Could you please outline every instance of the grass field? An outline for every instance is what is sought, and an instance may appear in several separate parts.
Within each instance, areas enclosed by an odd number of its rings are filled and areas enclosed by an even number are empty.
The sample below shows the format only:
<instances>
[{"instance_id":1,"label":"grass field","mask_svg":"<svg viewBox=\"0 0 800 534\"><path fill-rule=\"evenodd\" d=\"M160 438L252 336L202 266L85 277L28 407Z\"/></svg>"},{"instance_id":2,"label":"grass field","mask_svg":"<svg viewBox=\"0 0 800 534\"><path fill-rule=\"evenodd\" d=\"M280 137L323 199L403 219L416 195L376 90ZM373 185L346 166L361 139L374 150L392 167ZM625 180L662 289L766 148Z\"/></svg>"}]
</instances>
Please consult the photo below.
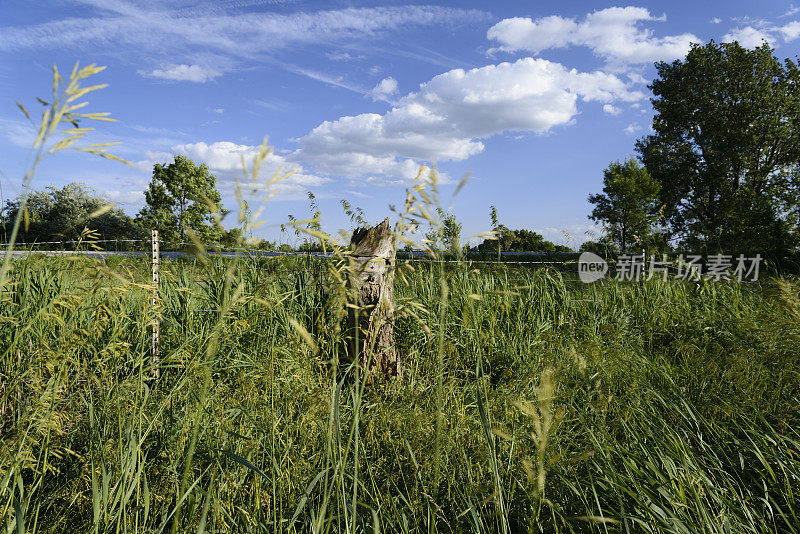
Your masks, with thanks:
<instances>
[{"instance_id":1,"label":"grass field","mask_svg":"<svg viewBox=\"0 0 800 534\"><path fill-rule=\"evenodd\" d=\"M800 532L800 284L790 279L771 279L762 284L606 281L586 286L555 270L469 264L401 266L395 283L398 312L395 335L403 363L403 378L387 384L365 384L361 373L342 359L342 291L328 260L289 258L163 262L161 278L161 378L151 381L150 326L157 311L150 305L149 266L145 259L110 260L103 265L86 258L29 258L15 262L0 301L0 509L8 532Z\"/></svg>"}]
</instances>

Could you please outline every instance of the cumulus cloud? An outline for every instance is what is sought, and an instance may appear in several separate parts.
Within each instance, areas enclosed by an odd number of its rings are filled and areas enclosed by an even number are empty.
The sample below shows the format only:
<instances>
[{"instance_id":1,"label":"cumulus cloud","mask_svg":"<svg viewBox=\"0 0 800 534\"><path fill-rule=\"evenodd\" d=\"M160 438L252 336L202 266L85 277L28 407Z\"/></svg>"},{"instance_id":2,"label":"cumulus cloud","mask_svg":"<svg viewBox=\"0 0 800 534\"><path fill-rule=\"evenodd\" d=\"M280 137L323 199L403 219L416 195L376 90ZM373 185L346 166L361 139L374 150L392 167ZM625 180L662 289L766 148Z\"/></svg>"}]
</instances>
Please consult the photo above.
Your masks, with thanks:
<instances>
[{"instance_id":1,"label":"cumulus cloud","mask_svg":"<svg viewBox=\"0 0 800 534\"><path fill-rule=\"evenodd\" d=\"M692 42L700 42L700 38L688 33L655 38L652 31L640 27L643 22L663 21L666 17L655 17L644 7L613 7L587 14L582 21L558 16L551 16L535 19L516 17L502 20L488 30L487 37L500 43L500 47L492 50L511 52L525 51L537 54L549 49L573 46L586 46L611 65L619 65L649 63L660 60L670 60L684 56L688 51Z\"/></svg>"},{"instance_id":2,"label":"cumulus cloud","mask_svg":"<svg viewBox=\"0 0 800 534\"><path fill-rule=\"evenodd\" d=\"M788 42L800 37L800 21L795 21L787 24L783 26L778 28L778 30L782 35L784 40Z\"/></svg>"},{"instance_id":3,"label":"cumulus cloud","mask_svg":"<svg viewBox=\"0 0 800 534\"><path fill-rule=\"evenodd\" d=\"M316 172L357 178L414 178L419 168L419 161L459 161L484 151L483 139L506 132L532 132L543 134L556 127L570 124L578 114L578 101L608 103L619 101L634 101L644 98L643 92L631 90L618 76L601 72L580 72L543 59L525 58L512 63L507 62L468 70L456 69L443 73L420 85L419 90L400 98L390 110L383 114L367 113L324 122L299 139L300 149L287 156L288 160L313 165Z\"/></svg>"},{"instance_id":4,"label":"cumulus cloud","mask_svg":"<svg viewBox=\"0 0 800 534\"><path fill-rule=\"evenodd\" d=\"M371 97L375 100L383 100L398 92L398 82L392 77L387 77L380 81L370 92Z\"/></svg>"},{"instance_id":5,"label":"cumulus cloud","mask_svg":"<svg viewBox=\"0 0 800 534\"><path fill-rule=\"evenodd\" d=\"M611 104L605 104L603 107L603 111L608 114L613 115L618 115L620 114L622 110L620 108L616 107Z\"/></svg>"},{"instance_id":6,"label":"cumulus cloud","mask_svg":"<svg viewBox=\"0 0 800 534\"><path fill-rule=\"evenodd\" d=\"M150 171L155 163L171 162L174 154L185 155L199 164L206 164L211 172L219 177L221 189L231 189L235 177L242 178L242 157L250 170L254 158L259 152L259 146L237 144L229 141L218 141L210 144L203 142L180 144L173 146L169 152L146 152L145 160L138 162L137 166L144 170ZM330 182L330 178L304 172L301 166L286 160L283 156L272 152L264 161L260 169L260 182L264 182L275 174L296 171L290 176L272 187L272 191L283 197L300 194L311 188L320 186Z\"/></svg>"},{"instance_id":7,"label":"cumulus cloud","mask_svg":"<svg viewBox=\"0 0 800 534\"><path fill-rule=\"evenodd\" d=\"M178 65L172 65L163 69L157 69L147 72L140 70L137 73L143 76L158 78L175 81L186 81L198 83L204 83L214 79L222 74L220 71L212 68L206 68L195 64L191 65L182 64Z\"/></svg>"},{"instance_id":8,"label":"cumulus cloud","mask_svg":"<svg viewBox=\"0 0 800 534\"><path fill-rule=\"evenodd\" d=\"M769 44L776 38L772 32L758 29L750 26L732 30L723 37L723 42L731 42L736 41L745 48L754 48L762 45L765 40Z\"/></svg>"},{"instance_id":9,"label":"cumulus cloud","mask_svg":"<svg viewBox=\"0 0 800 534\"><path fill-rule=\"evenodd\" d=\"M745 48L754 48L760 46L765 42L772 46L776 46L781 42L790 42L800 37L800 21L793 21L781 26L768 23L764 21L752 21L753 23L746 26L738 27L731 30L723 37L723 42L731 42L736 41Z\"/></svg>"}]
</instances>

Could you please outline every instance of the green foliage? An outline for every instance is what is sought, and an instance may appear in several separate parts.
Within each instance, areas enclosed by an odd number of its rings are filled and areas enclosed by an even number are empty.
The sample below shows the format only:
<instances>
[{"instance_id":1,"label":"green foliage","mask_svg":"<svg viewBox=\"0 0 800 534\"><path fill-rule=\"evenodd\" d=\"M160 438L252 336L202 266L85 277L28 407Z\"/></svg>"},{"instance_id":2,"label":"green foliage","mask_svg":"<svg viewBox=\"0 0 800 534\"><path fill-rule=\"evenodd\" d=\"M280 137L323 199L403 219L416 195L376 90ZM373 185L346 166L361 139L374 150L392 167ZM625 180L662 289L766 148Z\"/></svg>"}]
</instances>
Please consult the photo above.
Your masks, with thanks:
<instances>
[{"instance_id":1,"label":"green foliage","mask_svg":"<svg viewBox=\"0 0 800 534\"><path fill-rule=\"evenodd\" d=\"M498 241L495 248L497 253L498 260L500 259L503 248L502 246L504 235L504 227L501 227L499 220L499 215L495 205L490 205L490 215L491 227L494 239ZM485 240L481 245L487 246L488 244ZM480 251L480 245L478 247Z\"/></svg>"},{"instance_id":2,"label":"green foliage","mask_svg":"<svg viewBox=\"0 0 800 534\"><path fill-rule=\"evenodd\" d=\"M660 196L672 237L681 240L683 245L698 250L733 252L738 250L782 253L793 244L789 226L782 213L797 209L795 170L800 162L800 72L796 63L790 60L780 63L767 44L754 49L746 49L735 42L718 44L712 41L704 46L694 45L684 60L656 64L658 75L652 83L655 133L640 140L637 149L647 169L662 184Z\"/></svg>"},{"instance_id":3,"label":"green foliage","mask_svg":"<svg viewBox=\"0 0 800 534\"><path fill-rule=\"evenodd\" d=\"M257 239L252 242L251 246L259 250L268 251L274 251L278 250L278 245L274 242L262 239Z\"/></svg>"},{"instance_id":4,"label":"green foliage","mask_svg":"<svg viewBox=\"0 0 800 534\"><path fill-rule=\"evenodd\" d=\"M216 177L210 173L205 163L198 167L192 160L181 155L175 155L173 164L155 164L151 181L145 196L146 205L139 213L137 220L141 226L151 229L158 229L161 240L175 242L185 242L190 233L205 244L219 242L223 235L223 229L219 222L221 215L221 197L216 188Z\"/></svg>"},{"instance_id":5,"label":"green foliage","mask_svg":"<svg viewBox=\"0 0 800 534\"><path fill-rule=\"evenodd\" d=\"M30 532L247 532L370 532L376 523L383 532L598 532L615 531L648 532L792 532L800 512L800 442L798 413L800 320L797 282L763 285L667 282L575 284L554 270L453 264L444 271L449 297L442 307L441 264L400 267L396 279L397 314L396 341L404 356L404 380L383 386L361 387L353 374L328 361L341 341L332 277L319 278L332 261L289 258L163 262L159 309L150 306L148 262L135 259L111 260L105 265L82 258L18 260L12 265L12 285L0 297L0 318L13 327L0 329L0 473L0 509L6 529ZM161 315L162 378L150 382L150 326ZM316 357L291 321L303 328L320 351ZM441 399L437 399L438 365L442 366Z\"/></svg>"},{"instance_id":6,"label":"green foliage","mask_svg":"<svg viewBox=\"0 0 800 534\"><path fill-rule=\"evenodd\" d=\"M455 215L447 212L440 207L436 207L438 218L430 223L429 231L424 236L427 241L430 248L435 251L441 251L456 255L460 255L462 251L461 237L462 225L457 219Z\"/></svg>"},{"instance_id":7,"label":"green foliage","mask_svg":"<svg viewBox=\"0 0 800 534\"><path fill-rule=\"evenodd\" d=\"M317 203L315 195L309 191L307 195L309 206L310 219L300 220L293 215L288 214L288 224L281 224L281 232L284 233L290 228L295 236L302 239L296 250L302 252L323 252L327 249L321 224L321 212ZM362 220L363 212L359 209L352 210L346 201L342 201L343 208L353 221ZM286 251L295 251L294 247L288 244L280 246L279 250Z\"/></svg>"},{"instance_id":8,"label":"green foliage","mask_svg":"<svg viewBox=\"0 0 800 534\"><path fill-rule=\"evenodd\" d=\"M244 236L242 230L239 228L233 228L230 230L222 230L219 240L219 245L223 248L227 248L229 249L242 247L244 240ZM250 245L253 248L257 248L254 243Z\"/></svg>"},{"instance_id":9,"label":"green foliage","mask_svg":"<svg viewBox=\"0 0 800 534\"><path fill-rule=\"evenodd\" d=\"M798 432L800 309L797 280L774 280L762 284L662 281L576 285L560 271L490 264L483 269L467 262L395 263L395 340L402 355L403 380L367 386L358 366L340 364L348 280L344 249L321 231L315 199L309 195L314 218L290 225L336 250L336 258L226 258L200 255L197 260L163 261L158 298L153 304L149 265L140 259L26 258L8 264L9 283L0 285L0 349L0 514L7 532L524 532L796 532L800 510L800 436ZM439 207L434 170L427 179L421 171L399 215L395 236L415 231ZM150 337L153 322L161 321L161 378L154 381ZM269 154L264 144L256 163Z\"/></svg>"},{"instance_id":10,"label":"green foliage","mask_svg":"<svg viewBox=\"0 0 800 534\"><path fill-rule=\"evenodd\" d=\"M110 202L79 183L73 182L59 189L51 186L44 190L33 191L28 195L21 237L24 242L63 241L71 241L78 240L87 228L94 231L100 239L145 239L145 231L120 209L113 206ZM0 219L4 228L10 228L18 213L23 201L22 197L8 201Z\"/></svg>"},{"instance_id":11,"label":"green foliage","mask_svg":"<svg viewBox=\"0 0 800 534\"><path fill-rule=\"evenodd\" d=\"M534 231L525 229L512 230L500 223L498 212L495 206L490 206L490 218L493 235L483 241L476 247L477 251L497 253L499 259L501 252L571 252L571 248L561 245L557 245L543 238L543 236Z\"/></svg>"},{"instance_id":12,"label":"green foliage","mask_svg":"<svg viewBox=\"0 0 800 534\"><path fill-rule=\"evenodd\" d=\"M591 252L603 257L607 257L609 253L614 252L614 245L606 241L598 241L590 240L582 243L577 252Z\"/></svg>"},{"instance_id":13,"label":"green foliage","mask_svg":"<svg viewBox=\"0 0 800 534\"><path fill-rule=\"evenodd\" d=\"M354 224L356 228L368 226L368 222L364 212L360 207L351 205L347 200L341 198L340 203L345 214L353 225Z\"/></svg>"},{"instance_id":14,"label":"green foliage","mask_svg":"<svg viewBox=\"0 0 800 534\"><path fill-rule=\"evenodd\" d=\"M456 218L455 214L443 212L440 208L441 226L442 226L441 233L442 243L446 251L452 254L459 255L462 251L461 237L462 225Z\"/></svg>"},{"instance_id":15,"label":"green foliage","mask_svg":"<svg viewBox=\"0 0 800 534\"><path fill-rule=\"evenodd\" d=\"M484 240L477 246L477 250L481 252L496 252L499 250L507 252L571 252L570 248L563 245L557 245L549 241L544 239L542 235L534 231L525 229L512 230L499 223L494 230L495 234L493 238Z\"/></svg>"},{"instance_id":16,"label":"green foliage","mask_svg":"<svg viewBox=\"0 0 800 534\"><path fill-rule=\"evenodd\" d=\"M0 290L5 284L7 274L11 264L12 250L17 240L19 230L27 212L26 206L33 179L40 163L49 155L68 149L84 152L124 163L129 163L110 153L105 149L119 143L99 143L79 144L93 128L81 125L82 122L91 121L114 122L107 112L89 112L84 109L90 102L78 100L97 90L104 88L107 84L99 84L83 87L82 83L91 77L103 71L105 67L92 64L81 68L76 61L66 84L55 63L52 68L52 98L47 101L41 98L36 99L43 107L39 124L35 122L25 106L17 101L17 106L38 132L31 148L32 156L32 164L21 180L22 193L16 205L16 215L10 225L4 229L7 242L6 252L0 271ZM57 129L64 126L63 130Z\"/></svg>"},{"instance_id":17,"label":"green foliage","mask_svg":"<svg viewBox=\"0 0 800 534\"><path fill-rule=\"evenodd\" d=\"M618 162L611 163L604 173L604 181L603 194L590 195L588 201L595 206L590 216L592 220L602 222L608 234L608 240L615 244L621 252L633 249L652 248L659 240L654 234L653 226L659 215L658 196L661 186L658 180L654 179L635 159L631 158L622 163Z\"/></svg>"}]
</instances>

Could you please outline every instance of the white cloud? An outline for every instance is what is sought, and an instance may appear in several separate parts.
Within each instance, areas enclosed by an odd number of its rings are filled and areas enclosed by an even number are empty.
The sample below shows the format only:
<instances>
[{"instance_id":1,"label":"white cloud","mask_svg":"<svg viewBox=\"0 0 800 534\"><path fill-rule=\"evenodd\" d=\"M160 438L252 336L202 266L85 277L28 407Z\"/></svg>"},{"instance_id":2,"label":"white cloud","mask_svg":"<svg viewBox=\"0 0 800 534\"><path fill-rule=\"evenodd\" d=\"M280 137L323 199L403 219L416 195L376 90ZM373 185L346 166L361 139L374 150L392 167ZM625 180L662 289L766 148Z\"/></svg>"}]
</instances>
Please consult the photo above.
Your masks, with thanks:
<instances>
[{"instance_id":1,"label":"white cloud","mask_svg":"<svg viewBox=\"0 0 800 534\"><path fill-rule=\"evenodd\" d=\"M617 101L635 101L645 97L643 93L629 89L625 82L613 75L601 72L583 73L543 59L525 58L512 63L502 63L469 70L455 69L437 76L420 86L419 90L403 97L385 114L367 113L324 122L297 140L302 147L286 158L290 161L312 164L317 172L357 178L413 178L419 170L419 161L459 161L484 151L483 139L506 132L532 132L543 134L558 126L570 124L578 113L578 101L596 101L608 104Z\"/></svg>"},{"instance_id":2,"label":"white cloud","mask_svg":"<svg viewBox=\"0 0 800 534\"><path fill-rule=\"evenodd\" d=\"M618 115L620 114L622 110L621 109L610 104L604 104L603 109L604 112L611 115Z\"/></svg>"},{"instance_id":3,"label":"white cloud","mask_svg":"<svg viewBox=\"0 0 800 534\"><path fill-rule=\"evenodd\" d=\"M129 127L135 131L147 134L153 134L163 136L168 136L177 137L186 135L183 131L167 128L163 128L148 126L138 124L134 124Z\"/></svg>"},{"instance_id":4,"label":"white cloud","mask_svg":"<svg viewBox=\"0 0 800 534\"><path fill-rule=\"evenodd\" d=\"M482 11L432 6L413 6L358 8L284 14L247 9L231 4L213 9L186 9L179 6L170 8L166 3L117 1L93 1L93 17L64 18L30 26L5 26L0 34L0 51L11 52L26 49L90 50L121 54L131 61L131 53L139 53L141 58L170 57L177 63L225 66L224 71L233 70L240 62L273 60L272 52L283 49L293 49L305 45L346 43L350 45L402 28L417 26L440 26L486 19L487 15ZM166 73L171 69L155 68Z\"/></svg>"},{"instance_id":5,"label":"white cloud","mask_svg":"<svg viewBox=\"0 0 800 534\"><path fill-rule=\"evenodd\" d=\"M227 141L210 143L200 142L174 145L169 152L145 152L145 160L136 163L138 167L149 172L155 163L171 162L174 154L183 154L199 164L203 163L207 165L210 171L220 179L221 188L231 189L234 177L243 178L242 157L250 171L255 156L260 150L260 146L242 145ZM281 196L294 195L330 182L329 178L303 172L302 168L296 164L289 162L282 156L272 152L264 161L260 169L259 180L261 184L278 173L282 174L295 170L289 177L273 186L271 190L276 192ZM249 187L250 182L243 180Z\"/></svg>"},{"instance_id":6,"label":"white cloud","mask_svg":"<svg viewBox=\"0 0 800 534\"><path fill-rule=\"evenodd\" d=\"M729 42L738 41L739 44L747 48L754 48L762 45L764 41L771 43L775 40L775 36L768 30L762 30L749 26L732 30L723 37L723 42Z\"/></svg>"},{"instance_id":7,"label":"white cloud","mask_svg":"<svg viewBox=\"0 0 800 534\"><path fill-rule=\"evenodd\" d=\"M138 74L144 76L165 79L175 81L186 81L198 83L204 83L214 79L222 74L220 71L212 68L206 68L195 64L191 65L182 64L178 65L172 65L163 69L156 69L150 72L138 71Z\"/></svg>"},{"instance_id":8,"label":"white cloud","mask_svg":"<svg viewBox=\"0 0 800 534\"><path fill-rule=\"evenodd\" d=\"M353 55L349 52L336 50L325 54L328 59L339 62L344 62L354 60L359 60L364 59L364 55Z\"/></svg>"},{"instance_id":9,"label":"white cloud","mask_svg":"<svg viewBox=\"0 0 800 534\"><path fill-rule=\"evenodd\" d=\"M627 73L627 77L634 83L639 84L646 85L650 82L646 79L639 73L633 72L629 72L631 73Z\"/></svg>"},{"instance_id":10,"label":"white cloud","mask_svg":"<svg viewBox=\"0 0 800 534\"><path fill-rule=\"evenodd\" d=\"M718 17L713 17L709 22L712 24L718 24L722 22L722 19Z\"/></svg>"},{"instance_id":11,"label":"white cloud","mask_svg":"<svg viewBox=\"0 0 800 534\"><path fill-rule=\"evenodd\" d=\"M642 126L637 123L632 123L627 126L624 130L625 133L629 135L633 135L637 132L642 130Z\"/></svg>"},{"instance_id":12,"label":"white cloud","mask_svg":"<svg viewBox=\"0 0 800 534\"><path fill-rule=\"evenodd\" d=\"M33 125L27 122L21 120L7 119L0 118L0 131L2 131L3 137L13 145L17 147L29 149L31 148L36 138L36 131Z\"/></svg>"},{"instance_id":13,"label":"white cloud","mask_svg":"<svg viewBox=\"0 0 800 534\"><path fill-rule=\"evenodd\" d=\"M597 240L598 236L602 235L602 228L598 225L582 223L576 223L560 228L553 227L535 228L534 230L548 240L556 244L566 245L577 249L581 243L590 240Z\"/></svg>"},{"instance_id":14,"label":"white cloud","mask_svg":"<svg viewBox=\"0 0 800 534\"><path fill-rule=\"evenodd\" d=\"M367 198L372 198L372 196L357 190L346 190L345 192L350 195L355 197L369 199Z\"/></svg>"},{"instance_id":15,"label":"white cloud","mask_svg":"<svg viewBox=\"0 0 800 534\"><path fill-rule=\"evenodd\" d=\"M221 115L224 113L224 108L217 108L213 109L214 112Z\"/></svg>"},{"instance_id":16,"label":"white cloud","mask_svg":"<svg viewBox=\"0 0 800 534\"><path fill-rule=\"evenodd\" d=\"M259 99L255 99L251 101L258 106L272 111L285 111L290 105L286 102L275 99L265 100Z\"/></svg>"},{"instance_id":17,"label":"white cloud","mask_svg":"<svg viewBox=\"0 0 800 534\"><path fill-rule=\"evenodd\" d=\"M640 28L641 22L662 21L666 17L655 17L644 7L613 7L587 14L582 21L558 16L551 16L535 19L515 17L502 20L488 30L487 37L500 43L499 50L508 52L527 51L537 54L549 49L573 46L586 46L611 65L649 63L660 60L670 60L684 56L688 51L692 42L700 42L700 38L688 33L656 38L651 30Z\"/></svg>"},{"instance_id":18,"label":"white cloud","mask_svg":"<svg viewBox=\"0 0 800 534\"><path fill-rule=\"evenodd\" d=\"M384 100L398 91L398 82L392 77L387 77L380 81L370 92L370 94L374 100Z\"/></svg>"},{"instance_id":19,"label":"white cloud","mask_svg":"<svg viewBox=\"0 0 800 534\"><path fill-rule=\"evenodd\" d=\"M781 18L792 16L797 14L800 13L800 7L797 7L793 5L791 5L789 9L783 14L782 13Z\"/></svg>"},{"instance_id":20,"label":"white cloud","mask_svg":"<svg viewBox=\"0 0 800 534\"><path fill-rule=\"evenodd\" d=\"M785 41L791 41L800 37L800 21L794 21L783 26L777 29L782 34Z\"/></svg>"},{"instance_id":21,"label":"white cloud","mask_svg":"<svg viewBox=\"0 0 800 534\"><path fill-rule=\"evenodd\" d=\"M105 189L102 194L109 200L119 205L126 206L139 206L145 203L145 196L143 191L136 191L119 189L111 190Z\"/></svg>"},{"instance_id":22,"label":"white cloud","mask_svg":"<svg viewBox=\"0 0 800 534\"><path fill-rule=\"evenodd\" d=\"M762 45L764 41L774 47L781 41L786 42L792 41L800 37L800 21L793 21L781 26L770 24L764 21L751 21L753 24L732 29L723 38L723 42L727 42L738 41L741 46L748 48L754 48Z\"/></svg>"},{"instance_id":23,"label":"white cloud","mask_svg":"<svg viewBox=\"0 0 800 534\"><path fill-rule=\"evenodd\" d=\"M333 76L314 70L301 67L291 64L283 64L284 68L289 71L332 86L337 87L363 95L368 96L370 92L358 86L348 82L341 76Z\"/></svg>"}]
</instances>

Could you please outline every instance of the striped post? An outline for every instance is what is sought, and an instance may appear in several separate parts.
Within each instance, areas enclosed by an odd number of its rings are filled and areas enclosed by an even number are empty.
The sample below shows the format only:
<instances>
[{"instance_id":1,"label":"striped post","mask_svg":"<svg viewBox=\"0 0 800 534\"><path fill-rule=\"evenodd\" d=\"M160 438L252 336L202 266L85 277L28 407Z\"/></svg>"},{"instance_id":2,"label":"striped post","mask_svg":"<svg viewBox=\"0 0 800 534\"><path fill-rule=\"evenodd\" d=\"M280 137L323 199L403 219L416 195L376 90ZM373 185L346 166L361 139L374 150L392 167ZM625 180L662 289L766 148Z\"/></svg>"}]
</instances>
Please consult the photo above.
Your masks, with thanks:
<instances>
[{"instance_id":1,"label":"striped post","mask_svg":"<svg viewBox=\"0 0 800 534\"><path fill-rule=\"evenodd\" d=\"M157 312L159 304L159 297L158 293L159 283L159 260L160 256L159 249L159 241L158 230L153 229L151 237L152 251L152 280L153 286L152 303L153 311ZM158 379L160 375L160 371L158 367L160 351L160 327L158 315L156 313L152 325L152 345L151 349L152 363L152 378Z\"/></svg>"}]
</instances>

